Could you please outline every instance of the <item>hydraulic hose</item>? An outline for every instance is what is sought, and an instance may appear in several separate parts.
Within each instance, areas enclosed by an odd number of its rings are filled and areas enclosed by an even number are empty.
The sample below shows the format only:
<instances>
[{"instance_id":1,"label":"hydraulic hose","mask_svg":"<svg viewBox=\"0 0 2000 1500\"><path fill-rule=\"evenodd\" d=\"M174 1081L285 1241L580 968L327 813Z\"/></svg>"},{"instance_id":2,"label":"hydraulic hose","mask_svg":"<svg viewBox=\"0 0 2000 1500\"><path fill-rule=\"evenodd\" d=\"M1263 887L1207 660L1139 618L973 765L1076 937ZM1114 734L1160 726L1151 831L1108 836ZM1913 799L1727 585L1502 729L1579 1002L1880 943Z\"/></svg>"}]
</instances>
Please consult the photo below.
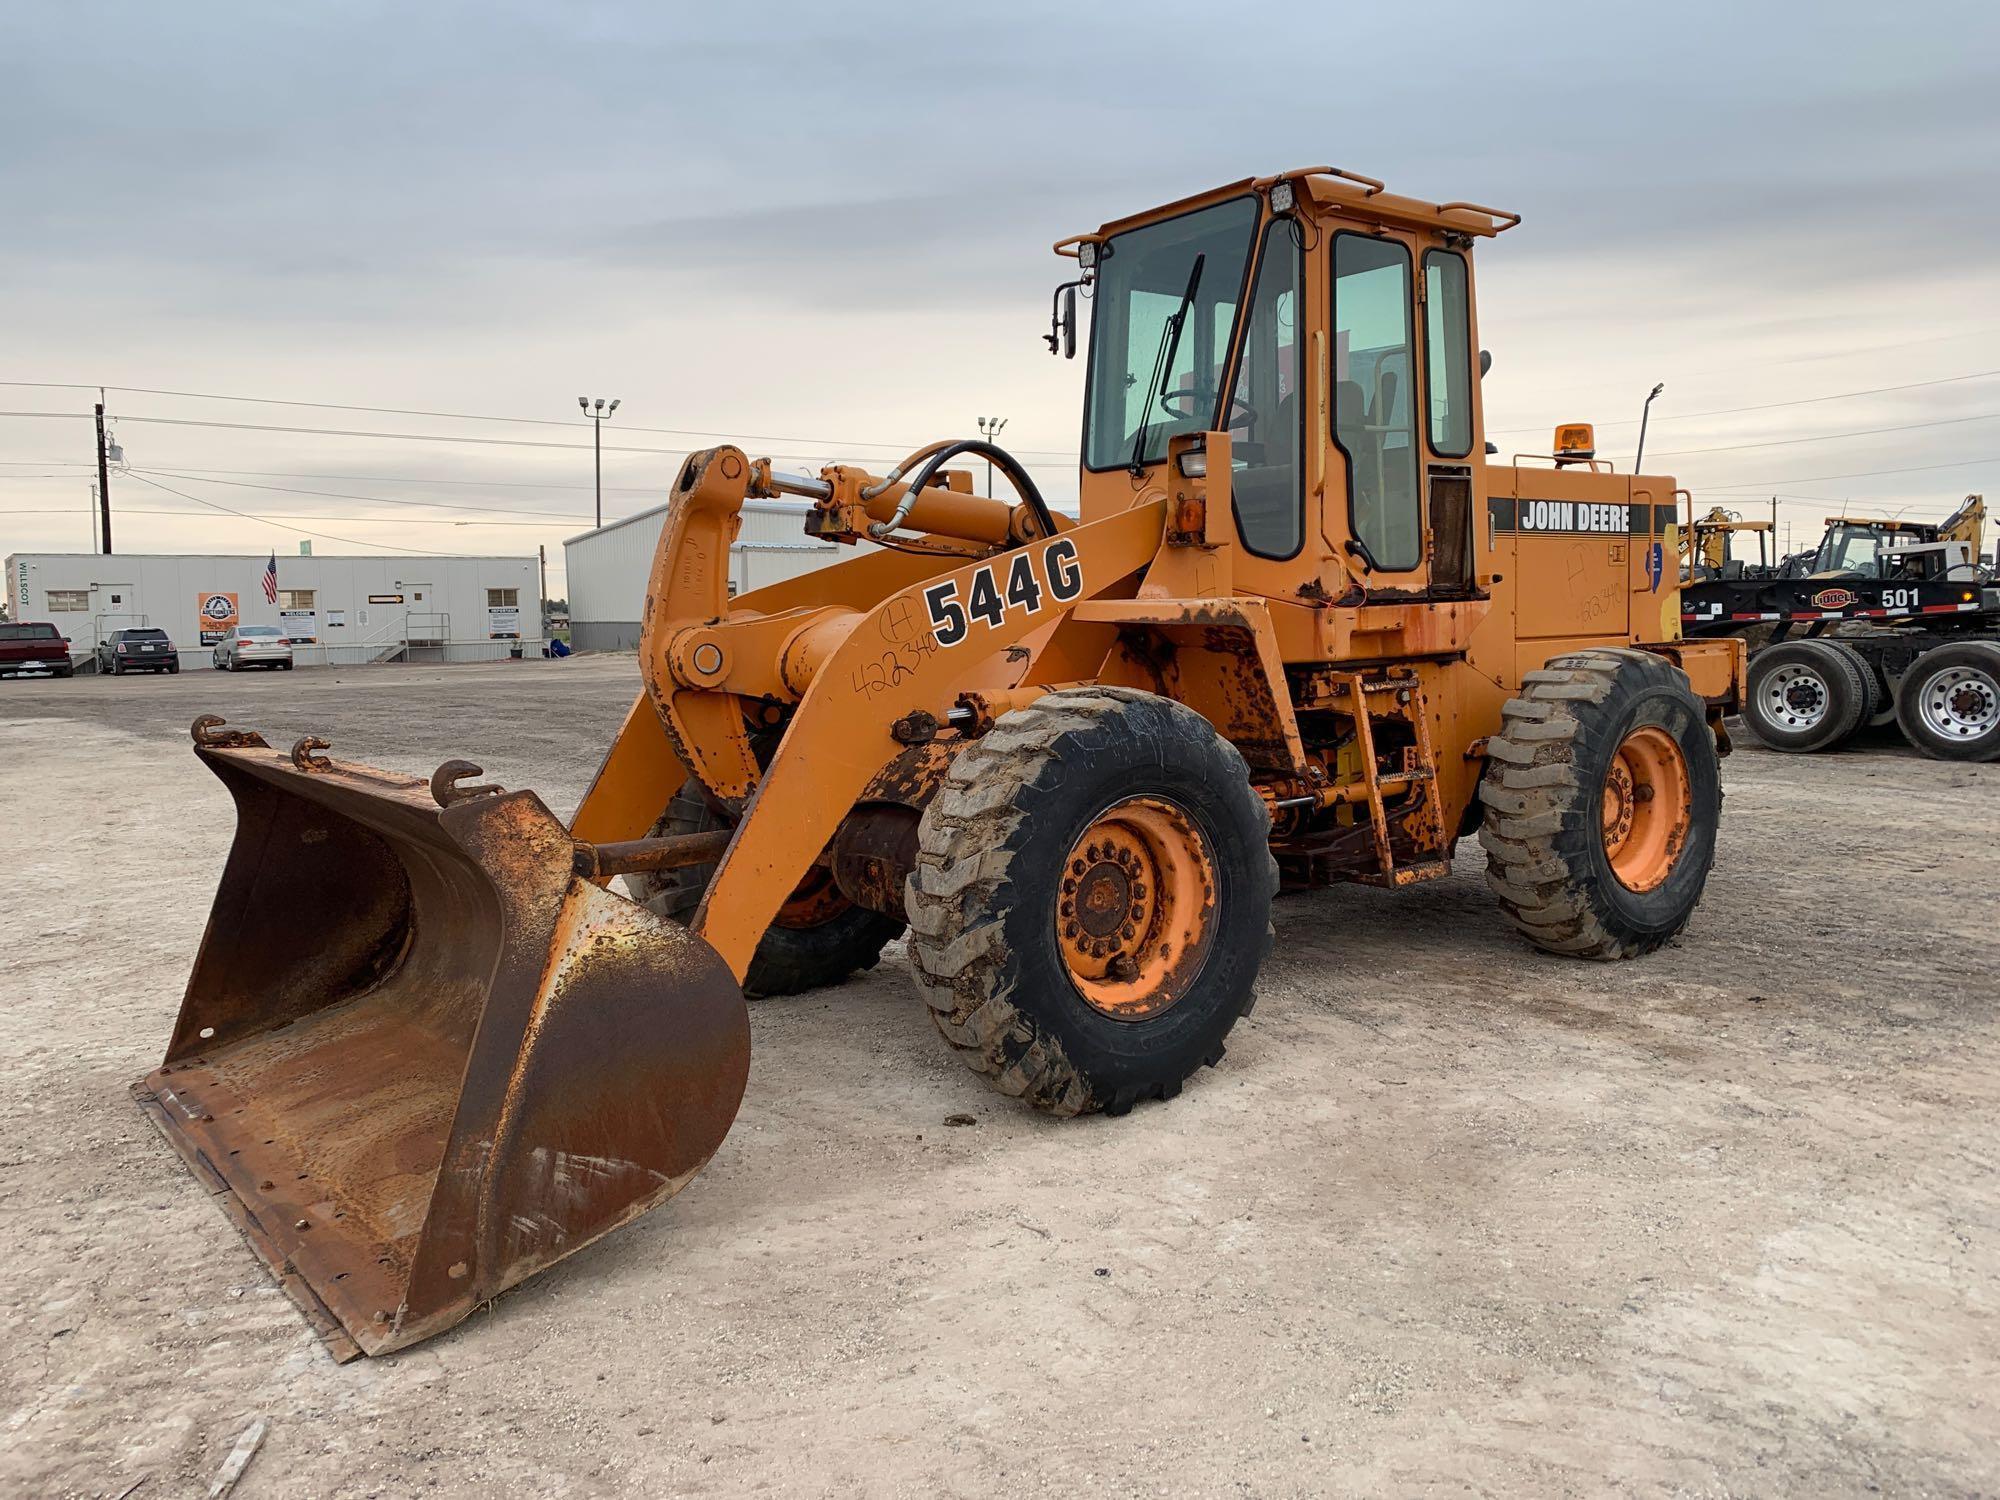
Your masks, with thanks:
<instances>
[{"instance_id":1,"label":"hydraulic hose","mask_svg":"<svg viewBox=\"0 0 2000 1500\"><path fill-rule=\"evenodd\" d=\"M986 459L1000 469L1032 513L1043 537L1054 537L1057 528L1046 501L1024 467L1011 455L994 444L978 439L959 439L932 446L912 477L896 510L889 520L870 524L869 534L879 539L887 536L903 524L921 492L946 462L961 455L970 454Z\"/></svg>"}]
</instances>

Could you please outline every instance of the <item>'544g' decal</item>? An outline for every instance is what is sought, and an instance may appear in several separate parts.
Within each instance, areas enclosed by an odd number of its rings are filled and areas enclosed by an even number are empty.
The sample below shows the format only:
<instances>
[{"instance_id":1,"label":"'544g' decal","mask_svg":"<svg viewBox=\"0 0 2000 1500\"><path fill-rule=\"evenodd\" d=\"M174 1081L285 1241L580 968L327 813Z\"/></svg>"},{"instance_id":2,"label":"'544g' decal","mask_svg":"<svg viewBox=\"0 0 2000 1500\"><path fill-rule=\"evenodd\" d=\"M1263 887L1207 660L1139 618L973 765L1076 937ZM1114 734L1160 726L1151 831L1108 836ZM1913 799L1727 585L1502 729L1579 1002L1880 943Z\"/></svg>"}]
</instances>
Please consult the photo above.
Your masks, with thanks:
<instances>
[{"instance_id":1,"label":"'544g' decal","mask_svg":"<svg viewBox=\"0 0 2000 1500\"><path fill-rule=\"evenodd\" d=\"M992 628L1000 625L1009 611L1018 610L1029 615L1039 612L1047 599L1060 604L1077 598L1084 586L1075 543L1059 537L1036 553L1022 549L1006 562L982 564L973 574L962 602L958 580L949 580L926 588L922 593L935 639L940 648L953 646L966 640L973 620ZM1006 576L1003 588L997 570L1004 566Z\"/></svg>"}]
</instances>

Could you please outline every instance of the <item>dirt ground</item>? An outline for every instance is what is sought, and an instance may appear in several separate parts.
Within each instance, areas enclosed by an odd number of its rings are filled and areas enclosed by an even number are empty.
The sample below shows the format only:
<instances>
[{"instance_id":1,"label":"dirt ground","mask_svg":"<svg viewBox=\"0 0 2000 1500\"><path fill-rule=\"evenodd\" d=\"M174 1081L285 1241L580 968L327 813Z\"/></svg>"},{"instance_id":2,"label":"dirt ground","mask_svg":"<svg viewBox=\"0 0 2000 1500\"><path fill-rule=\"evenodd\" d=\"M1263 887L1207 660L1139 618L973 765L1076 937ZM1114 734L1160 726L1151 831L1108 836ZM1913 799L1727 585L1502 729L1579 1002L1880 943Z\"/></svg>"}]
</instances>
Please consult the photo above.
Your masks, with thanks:
<instances>
[{"instance_id":1,"label":"dirt ground","mask_svg":"<svg viewBox=\"0 0 2000 1500\"><path fill-rule=\"evenodd\" d=\"M1451 878L1396 895L1349 887L1282 900L1277 953L1222 1066L1129 1118L1048 1122L987 1091L933 1035L896 948L874 974L831 991L753 1005L754 1063L741 1118L711 1166L673 1203L518 1289L452 1333L400 1356L337 1367L125 1092L161 1056L232 829L229 799L186 750L187 722L210 709L283 742L312 729L346 757L421 772L457 754L569 811L635 688L631 658L146 680L0 681L0 816L9 854L0 922L0 1057L14 1114L0 1150L0 1493L39 1496L198 1496L253 1418L270 1425L237 1495L1413 1495L1964 1496L2000 1494L2000 844L2000 767L1950 767L1889 746L1812 759L1741 750L1725 764L1725 828L1708 898L1680 943L1614 968L1539 956L1502 927L1470 845Z\"/></svg>"}]
</instances>

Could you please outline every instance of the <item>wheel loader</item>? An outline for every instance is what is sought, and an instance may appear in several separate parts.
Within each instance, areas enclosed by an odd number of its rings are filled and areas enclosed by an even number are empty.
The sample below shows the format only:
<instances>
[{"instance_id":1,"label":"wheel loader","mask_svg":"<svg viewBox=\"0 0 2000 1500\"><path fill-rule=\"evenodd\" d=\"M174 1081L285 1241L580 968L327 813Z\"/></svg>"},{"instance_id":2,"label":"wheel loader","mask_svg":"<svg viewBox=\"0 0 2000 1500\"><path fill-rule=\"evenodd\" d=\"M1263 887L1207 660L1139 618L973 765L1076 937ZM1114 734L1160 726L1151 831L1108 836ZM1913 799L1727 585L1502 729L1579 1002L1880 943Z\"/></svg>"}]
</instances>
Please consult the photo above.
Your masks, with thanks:
<instances>
[{"instance_id":1,"label":"wheel loader","mask_svg":"<svg viewBox=\"0 0 2000 1500\"><path fill-rule=\"evenodd\" d=\"M647 591L636 700L568 826L532 792L476 783L477 766L451 760L423 779L329 758L316 735L283 750L209 715L194 724L195 753L232 792L239 826L165 1060L134 1094L341 1358L403 1349L679 1191L715 1153L739 1105L749 1064L747 999L838 983L904 933L916 992L948 1045L994 1087L1052 1115L1122 1114L1219 1062L1268 954L1280 886L1409 886L1447 875L1459 840L1479 836L1500 915L1540 949L1592 960L1644 955L1684 929L1715 855L1723 720L1743 699L1742 643L1680 639L1674 480L1619 474L1594 455L1587 425L1558 428L1552 453L1503 462L1484 444L1472 253L1520 217L1466 202L1423 202L1347 170L1317 167L1237 182L1059 242L1074 271L1053 295L1051 351L1075 353L1079 295L1091 301L1077 517L1056 512L1015 457L978 439L933 442L881 474L842 464L795 476L729 445L691 454L675 480ZM854 554L816 572L732 598L729 551L748 498L803 497L806 532ZM990 460L1011 497L975 495L968 466Z\"/></svg>"}]
</instances>

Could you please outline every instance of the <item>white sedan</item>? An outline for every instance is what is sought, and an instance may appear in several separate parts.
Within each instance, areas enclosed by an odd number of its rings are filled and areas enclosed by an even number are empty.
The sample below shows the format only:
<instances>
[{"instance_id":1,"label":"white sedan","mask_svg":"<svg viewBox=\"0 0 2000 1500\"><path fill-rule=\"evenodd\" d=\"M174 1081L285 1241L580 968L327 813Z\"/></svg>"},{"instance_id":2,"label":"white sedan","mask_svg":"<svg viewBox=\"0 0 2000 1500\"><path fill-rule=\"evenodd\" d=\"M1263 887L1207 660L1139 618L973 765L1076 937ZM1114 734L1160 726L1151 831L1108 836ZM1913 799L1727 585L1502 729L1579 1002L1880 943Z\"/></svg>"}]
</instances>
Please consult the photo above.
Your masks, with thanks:
<instances>
[{"instance_id":1,"label":"white sedan","mask_svg":"<svg viewBox=\"0 0 2000 1500\"><path fill-rule=\"evenodd\" d=\"M277 627L240 624L215 644L212 655L213 664L216 669L233 671L248 667L291 670L294 664L291 643Z\"/></svg>"}]
</instances>

